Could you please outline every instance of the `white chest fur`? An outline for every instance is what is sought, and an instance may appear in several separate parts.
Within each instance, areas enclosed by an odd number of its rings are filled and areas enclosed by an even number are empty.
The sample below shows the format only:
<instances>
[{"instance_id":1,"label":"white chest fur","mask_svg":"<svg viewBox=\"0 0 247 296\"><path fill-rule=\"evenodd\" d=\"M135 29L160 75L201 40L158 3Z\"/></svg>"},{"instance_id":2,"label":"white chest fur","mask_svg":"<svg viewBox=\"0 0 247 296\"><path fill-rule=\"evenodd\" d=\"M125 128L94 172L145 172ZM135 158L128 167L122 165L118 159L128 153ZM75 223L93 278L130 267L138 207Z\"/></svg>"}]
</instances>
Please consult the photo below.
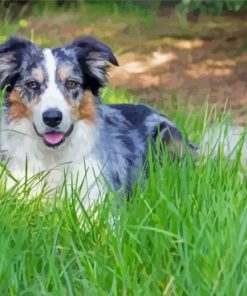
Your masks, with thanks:
<instances>
[{"instance_id":1,"label":"white chest fur","mask_svg":"<svg viewBox=\"0 0 247 296\"><path fill-rule=\"evenodd\" d=\"M45 147L41 138L37 136L33 128L28 120L24 119L17 124L8 127L8 130L3 129L2 136L2 149L6 150L9 158L7 166L12 175L21 182L36 175L35 184L32 189L31 196L39 193L44 187L52 191L57 189L66 183L66 187L80 192L80 197L85 207L86 208L96 201L102 198L105 192L105 188L102 173L102 165L97 154L93 150L97 136L97 131L95 127L83 121L76 123L74 130L69 138L64 141L66 142L56 149ZM13 185L13 181L9 180L8 186Z\"/></svg>"}]
</instances>

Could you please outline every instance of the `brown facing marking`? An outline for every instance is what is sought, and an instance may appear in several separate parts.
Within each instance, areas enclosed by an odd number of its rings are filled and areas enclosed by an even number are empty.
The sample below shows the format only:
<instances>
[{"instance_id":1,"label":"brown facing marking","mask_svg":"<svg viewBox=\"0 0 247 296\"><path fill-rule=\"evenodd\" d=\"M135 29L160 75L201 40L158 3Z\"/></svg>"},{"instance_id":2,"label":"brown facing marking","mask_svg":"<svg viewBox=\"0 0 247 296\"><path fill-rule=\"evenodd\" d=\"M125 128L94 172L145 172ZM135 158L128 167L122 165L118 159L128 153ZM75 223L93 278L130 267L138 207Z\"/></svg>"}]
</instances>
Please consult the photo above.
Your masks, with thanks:
<instances>
[{"instance_id":1,"label":"brown facing marking","mask_svg":"<svg viewBox=\"0 0 247 296\"><path fill-rule=\"evenodd\" d=\"M171 138L171 140L167 145L168 151L173 155L175 155L179 157L179 158L183 158L186 154L186 150L188 150L188 148L184 147L184 142L182 140L178 140Z\"/></svg>"},{"instance_id":2,"label":"brown facing marking","mask_svg":"<svg viewBox=\"0 0 247 296\"><path fill-rule=\"evenodd\" d=\"M87 91L86 93L85 91L83 98L81 102L76 101L71 98L68 98L67 101L70 104L71 108L71 113L74 118L78 120L85 120L89 122L91 124L95 124L96 118L95 119L96 111L95 104L93 95L92 94L92 93Z\"/></svg>"},{"instance_id":3,"label":"brown facing marking","mask_svg":"<svg viewBox=\"0 0 247 296\"><path fill-rule=\"evenodd\" d=\"M168 128L166 128L165 133L162 133L162 140L165 144L169 153L170 153L172 157L176 157L175 156L181 159L182 158L183 158L190 149L189 148L183 140L184 139L177 139L173 137L173 132L177 132L175 131L177 130L172 127Z\"/></svg>"},{"instance_id":4,"label":"brown facing marking","mask_svg":"<svg viewBox=\"0 0 247 296\"><path fill-rule=\"evenodd\" d=\"M41 67L36 67L38 68L34 68L32 71L32 74L35 79L40 83L42 83L44 80L44 73Z\"/></svg>"},{"instance_id":5,"label":"brown facing marking","mask_svg":"<svg viewBox=\"0 0 247 296\"><path fill-rule=\"evenodd\" d=\"M182 140L175 139L171 139L171 142L167 144L167 148L172 157L178 159L183 159L186 155L190 155L193 158L195 158L196 155L194 151Z\"/></svg>"},{"instance_id":6,"label":"brown facing marking","mask_svg":"<svg viewBox=\"0 0 247 296\"><path fill-rule=\"evenodd\" d=\"M9 104L10 102L10 107L8 113L8 120L11 121L18 120L23 118L27 118L31 116L32 115L31 106L29 106L24 102L23 101L18 91L17 90L13 90L10 94L8 98Z\"/></svg>"}]
</instances>

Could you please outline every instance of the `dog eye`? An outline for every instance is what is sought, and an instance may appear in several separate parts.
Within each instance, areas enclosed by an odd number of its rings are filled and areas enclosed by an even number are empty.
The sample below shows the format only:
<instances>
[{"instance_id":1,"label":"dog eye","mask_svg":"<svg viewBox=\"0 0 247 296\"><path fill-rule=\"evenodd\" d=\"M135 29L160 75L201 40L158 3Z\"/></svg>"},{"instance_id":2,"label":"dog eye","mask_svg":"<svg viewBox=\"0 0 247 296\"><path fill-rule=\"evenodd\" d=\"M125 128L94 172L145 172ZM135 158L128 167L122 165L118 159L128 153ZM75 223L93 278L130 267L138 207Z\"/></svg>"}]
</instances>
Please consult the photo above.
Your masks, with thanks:
<instances>
[{"instance_id":1,"label":"dog eye","mask_svg":"<svg viewBox=\"0 0 247 296\"><path fill-rule=\"evenodd\" d=\"M65 84L68 89L74 89L78 87L79 86L81 85L77 82L73 80L66 80Z\"/></svg>"},{"instance_id":2,"label":"dog eye","mask_svg":"<svg viewBox=\"0 0 247 296\"><path fill-rule=\"evenodd\" d=\"M40 86L38 82L34 81L30 81L26 83L26 86L30 89L36 90L39 89Z\"/></svg>"}]
</instances>

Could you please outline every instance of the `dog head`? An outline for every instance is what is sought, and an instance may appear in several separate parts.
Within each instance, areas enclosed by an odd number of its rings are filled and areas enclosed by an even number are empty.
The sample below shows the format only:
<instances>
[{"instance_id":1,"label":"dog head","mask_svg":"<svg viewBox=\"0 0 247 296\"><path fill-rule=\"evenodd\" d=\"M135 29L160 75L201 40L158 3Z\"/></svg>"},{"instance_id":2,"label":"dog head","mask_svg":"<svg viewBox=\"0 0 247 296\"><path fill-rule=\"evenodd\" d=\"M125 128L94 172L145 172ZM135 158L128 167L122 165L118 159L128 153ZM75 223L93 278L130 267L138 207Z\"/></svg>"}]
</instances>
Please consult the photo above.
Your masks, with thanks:
<instances>
[{"instance_id":1,"label":"dog head","mask_svg":"<svg viewBox=\"0 0 247 296\"><path fill-rule=\"evenodd\" d=\"M37 46L28 40L17 37L13 37L0 46L0 86L5 94L6 119L8 123L13 122L17 122L24 118L29 120L35 132L43 141L46 146L51 147L55 147L61 144L69 137L73 130L74 124L79 121L84 120L91 124L95 124L95 107L94 96L97 96L100 88L104 86L107 80L107 70L110 63L117 66L118 63L110 48L93 37L81 37L77 39L72 43L62 48L42 49Z\"/></svg>"}]
</instances>

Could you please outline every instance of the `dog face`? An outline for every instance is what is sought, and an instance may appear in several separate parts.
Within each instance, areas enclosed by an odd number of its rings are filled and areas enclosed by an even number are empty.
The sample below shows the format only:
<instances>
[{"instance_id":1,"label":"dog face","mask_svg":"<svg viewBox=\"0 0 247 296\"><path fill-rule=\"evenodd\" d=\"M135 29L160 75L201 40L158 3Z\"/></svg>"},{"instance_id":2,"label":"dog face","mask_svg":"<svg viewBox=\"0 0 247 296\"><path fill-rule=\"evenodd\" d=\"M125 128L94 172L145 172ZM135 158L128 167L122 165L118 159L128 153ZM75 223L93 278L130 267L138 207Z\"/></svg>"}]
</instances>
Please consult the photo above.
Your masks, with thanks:
<instances>
[{"instance_id":1,"label":"dog face","mask_svg":"<svg viewBox=\"0 0 247 296\"><path fill-rule=\"evenodd\" d=\"M13 37L0 46L0 87L5 93L5 108L7 123L16 122L24 118L29 120L38 137L42 139L44 144L49 147L55 147L60 145L71 135L74 126L78 121L83 120L90 124L95 124L95 104L93 96L98 95L99 89L104 86L107 79L107 70L110 63L118 65L117 61L109 47L92 37L81 37L77 39L71 44L63 48L41 49L31 42L21 38Z\"/></svg>"}]
</instances>

